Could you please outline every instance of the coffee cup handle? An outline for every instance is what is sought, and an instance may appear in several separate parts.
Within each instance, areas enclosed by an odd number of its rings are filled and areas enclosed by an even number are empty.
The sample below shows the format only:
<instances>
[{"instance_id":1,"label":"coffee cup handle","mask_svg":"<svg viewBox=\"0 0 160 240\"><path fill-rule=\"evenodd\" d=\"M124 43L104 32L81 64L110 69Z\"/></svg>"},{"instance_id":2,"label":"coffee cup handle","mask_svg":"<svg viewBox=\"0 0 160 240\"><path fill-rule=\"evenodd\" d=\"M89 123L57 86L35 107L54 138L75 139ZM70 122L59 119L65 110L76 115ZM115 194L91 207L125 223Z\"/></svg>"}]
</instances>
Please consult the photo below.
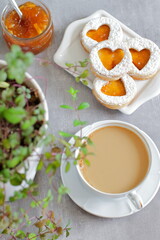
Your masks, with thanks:
<instances>
[{"instance_id":1,"label":"coffee cup handle","mask_svg":"<svg viewBox=\"0 0 160 240\"><path fill-rule=\"evenodd\" d=\"M134 206L135 210L139 210L143 208L143 202L141 196L134 191L130 193L127 195L127 197L132 204Z\"/></svg>"}]
</instances>

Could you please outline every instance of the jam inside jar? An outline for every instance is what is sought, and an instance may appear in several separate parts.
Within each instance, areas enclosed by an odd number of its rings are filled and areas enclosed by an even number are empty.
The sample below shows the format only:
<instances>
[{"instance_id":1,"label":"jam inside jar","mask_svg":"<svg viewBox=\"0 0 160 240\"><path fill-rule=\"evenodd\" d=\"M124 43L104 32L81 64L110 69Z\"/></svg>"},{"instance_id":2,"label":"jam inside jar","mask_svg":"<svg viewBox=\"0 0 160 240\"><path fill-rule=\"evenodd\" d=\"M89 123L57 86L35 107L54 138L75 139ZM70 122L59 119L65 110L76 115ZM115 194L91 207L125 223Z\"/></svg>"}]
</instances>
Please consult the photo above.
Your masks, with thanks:
<instances>
[{"instance_id":1,"label":"jam inside jar","mask_svg":"<svg viewBox=\"0 0 160 240\"><path fill-rule=\"evenodd\" d=\"M53 35L54 30L50 12L47 7L38 0L32 0L32 2L20 1L21 5L19 7L23 15L22 20L18 15L14 9L9 5L7 5L2 14L2 20L1 20L3 31L3 36L9 47L14 44L19 45L24 52L30 51L36 54L40 53L44 50L52 43Z\"/></svg>"}]
</instances>

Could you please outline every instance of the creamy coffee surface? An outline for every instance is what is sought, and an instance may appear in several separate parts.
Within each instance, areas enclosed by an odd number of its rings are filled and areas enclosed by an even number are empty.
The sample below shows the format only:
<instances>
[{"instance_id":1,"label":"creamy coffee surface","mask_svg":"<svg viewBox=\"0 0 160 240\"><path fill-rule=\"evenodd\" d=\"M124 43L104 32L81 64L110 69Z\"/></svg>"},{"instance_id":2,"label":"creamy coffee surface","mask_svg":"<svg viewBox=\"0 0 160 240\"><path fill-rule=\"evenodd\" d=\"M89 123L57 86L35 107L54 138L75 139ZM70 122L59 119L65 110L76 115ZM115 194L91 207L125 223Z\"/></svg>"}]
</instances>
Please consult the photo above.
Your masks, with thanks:
<instances>
[{"instance_id":1,"label":"creamy coffee surface","mask_svg":"<svg viewBox=\"0 0 160 240\"><path fill-rule=\"evenodd\" d=\"M93 146L87 146L88 151L95 153L86 157L90 162L90 167L83 163L82 166L81 171L84 177L89 184L98 190L108 193L122 193L130 190L136 187L145 177L149 167L149 159L148 152L142 140L134 133L126 128L114 126L109 126L97 130L92 133L89 137L94 142Z\"/></svg>"}]
</instances>

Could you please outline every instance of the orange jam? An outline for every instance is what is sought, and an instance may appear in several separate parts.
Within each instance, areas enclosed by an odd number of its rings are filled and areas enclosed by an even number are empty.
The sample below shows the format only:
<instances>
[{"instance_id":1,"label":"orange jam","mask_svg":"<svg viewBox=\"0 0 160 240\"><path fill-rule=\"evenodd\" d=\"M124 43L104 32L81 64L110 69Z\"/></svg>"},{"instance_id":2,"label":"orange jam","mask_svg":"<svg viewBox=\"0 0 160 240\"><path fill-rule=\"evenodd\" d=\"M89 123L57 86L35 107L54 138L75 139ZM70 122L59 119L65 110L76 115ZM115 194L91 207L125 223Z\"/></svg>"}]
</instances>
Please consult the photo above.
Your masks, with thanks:
<instances>
[{"instance_id":1,"label":"orange jam","mask_svg":"<svg viewBox=\"0 0 160 240\"><path fill-rule=\"evenodd\" d=\"M130 50L132 57L132 61L135 66L140 70L143 69L144 66L146 65L150 58L150 51L148 49L144 49L140 51L138 51L134 49L130 49Z\"/></svg>"},{"instance_id":2,"label":"orange jam","mask_svg":"<svg viewBox=\"0 0 160 240\"><path fill-rule=\"evenodd\" d=\"M100 42L108 39L110 31L110 27L107 25L103 25L101 26L96 30L90 30L87 32L87 36L98 42Z\"/></svg>"},{"instance_id":3,"label":"orange jam","mask_svg":"<svg viewBox=\"0 0 160 240\"><path fill-rule=\"evenodd\" d=\"M126 95L126 91L123 83L120 79L116 81L111 81L109 82L101 88L101 92L105 94L105 95L112 96L122 96Z\"/></svg>"},{"instance_id":4,"label":"orange jam","mask_svg":"<svg viewBox=\"0 0 160 240\"><path fill-rule=\"evenodd\" d=\"M120 63L124 56L124 51L122 49L118 49L114 51L111 51L113 50L106 48L104 48L100 50L99 49L98 54L100 59L102 63L107 70L109 70L113 69L116 65Z\"/></svg>"},{"instance_id":5,"label":"orange jam","mask_svg":"<svg viewBox=\"0 0 160 240\"><path fill-rule=\"evenodd\" d=\"M22 19L19 17L15 10L12 10L8 12L4 18L4 24L5 28L3 30L3 34L6 41L9 46L13 44L17 44L17 45L21 46L24 51L31 51L36 54L42 51L47 48L50 44L52 40L53 34L53 25L52 23L50 14L47 8L43 5L36 5L35 3L31 2L27 2L19 6L20 9L23 15ZM39 1L36 2L40 3Z\"/></svg>"}]
</instances>

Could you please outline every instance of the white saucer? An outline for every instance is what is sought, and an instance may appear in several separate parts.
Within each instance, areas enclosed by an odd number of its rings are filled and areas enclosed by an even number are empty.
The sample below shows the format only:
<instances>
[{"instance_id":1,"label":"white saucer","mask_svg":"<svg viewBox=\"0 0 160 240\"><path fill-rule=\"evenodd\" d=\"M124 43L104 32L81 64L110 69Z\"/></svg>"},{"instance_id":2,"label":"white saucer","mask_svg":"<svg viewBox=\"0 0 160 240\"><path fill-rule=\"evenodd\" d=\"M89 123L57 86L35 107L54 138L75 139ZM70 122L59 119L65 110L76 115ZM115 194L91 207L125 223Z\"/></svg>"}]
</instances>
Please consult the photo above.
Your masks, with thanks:
<instances>
[{"instance_id":1,"label":"white saucer","mask_svg":"<svg viewBox=\"0 0 160 240\"><path fill-rule=\"evenodd\" d=\"M69 195L72 200L80 207L87 212L96 216L108 218L117 218L126 216L131 215L137 212L131 205L127 198L113 199L107 196L95 192L86 186L82 181L79 175L75 165L71 164L71 168L69 172L65 174L65 169L64 154L62 157L61 172L61 176L63 184L69 189ZM142 198L144 205L144 207L148 205L157 193L160 186L160 155L158 150L156 146L150 137L145 133L141 131L150 146L152 155L153 162L150 173L143 184L141 188L136 191ZM90 126L88 126L82 130L85 131ZM74 140L72 139L69 141L71 142Z\"/></svg>"}]
</instances>

